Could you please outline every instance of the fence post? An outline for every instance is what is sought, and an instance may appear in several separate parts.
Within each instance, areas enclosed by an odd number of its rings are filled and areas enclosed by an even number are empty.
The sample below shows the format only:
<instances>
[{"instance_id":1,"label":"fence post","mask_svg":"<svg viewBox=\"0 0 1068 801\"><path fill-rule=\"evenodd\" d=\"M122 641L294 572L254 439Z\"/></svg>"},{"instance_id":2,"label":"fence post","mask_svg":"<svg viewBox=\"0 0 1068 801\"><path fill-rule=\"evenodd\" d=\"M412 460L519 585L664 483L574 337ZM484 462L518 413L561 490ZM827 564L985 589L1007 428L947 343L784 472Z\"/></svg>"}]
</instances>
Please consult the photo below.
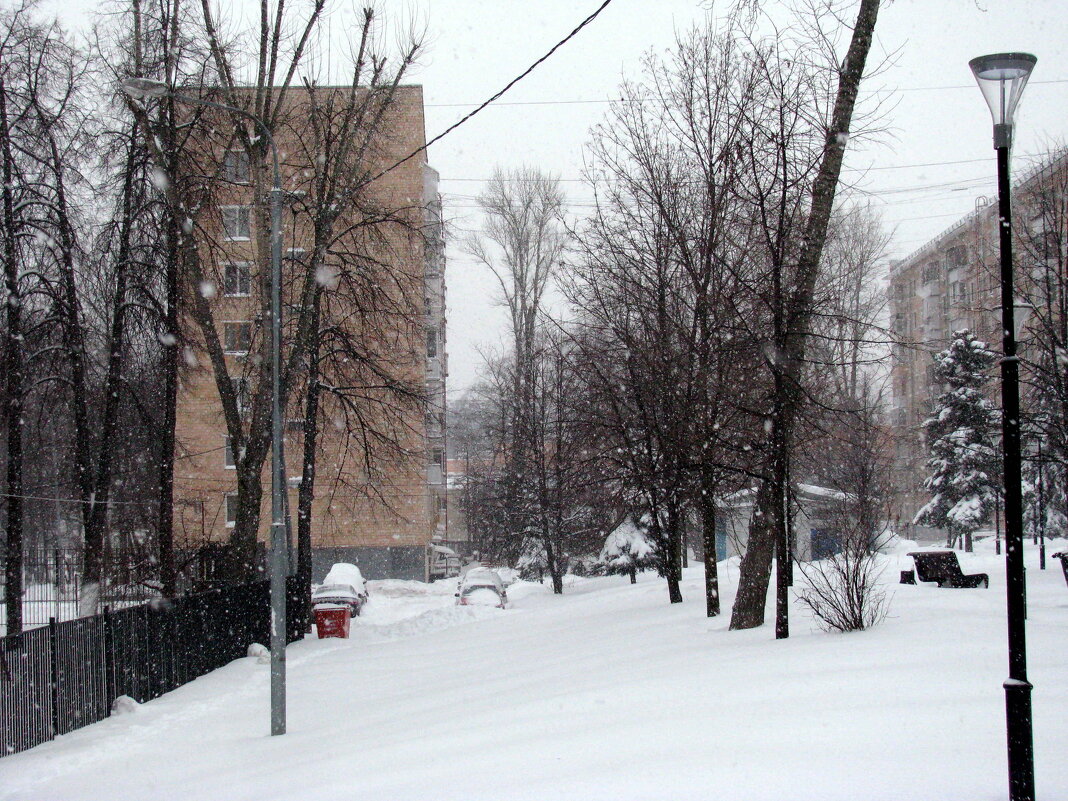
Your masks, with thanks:
<instances>
[{"instance_id":1,"label":"fence post","mask_svg":"<svg viewBox=\"0 0 1068 801\"><path fill-rule=\"evenodd\" d=\"M111 705L115 699L114 693L115 679L112 623L109 605L105 605L103 611L104 650L105 666L105 716L110 714Z\"/></svg>"},{"instance_id":2,"label":"fence post","mask_svg":"<svg viewBox=\"0 0 1068 801\"><path fill-rule=\"evenodd\" d=\"M55 738L59 733L58 674L58 629L56 617L52 615L49 620L50 665L50 685L51 705L52 737Z\"/></svg>"}]
</instances>

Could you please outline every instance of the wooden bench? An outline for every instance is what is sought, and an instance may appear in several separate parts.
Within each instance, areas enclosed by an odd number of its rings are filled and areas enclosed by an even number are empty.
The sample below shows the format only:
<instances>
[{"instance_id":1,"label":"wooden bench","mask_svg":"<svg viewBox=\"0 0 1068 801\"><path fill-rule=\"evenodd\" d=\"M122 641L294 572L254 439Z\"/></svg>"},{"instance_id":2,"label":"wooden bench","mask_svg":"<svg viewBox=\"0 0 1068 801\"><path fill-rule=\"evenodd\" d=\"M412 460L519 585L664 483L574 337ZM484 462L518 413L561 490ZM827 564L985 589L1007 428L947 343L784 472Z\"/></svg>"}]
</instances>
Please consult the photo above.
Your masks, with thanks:
<instances>
[{"instance_id":1,"label":"wooden bench","mask_svg":"<svg viewBox=\"0 0 1068 801\"><path fill-rule=\"evenodd\" d=\"M1060 560L1066 583L1068 583L1068 552L1057 553L1052 554L1053 558L1057 558Z\"/></svg>"},{"instance_id":2,"label":"wooden bench","mask_svg":"<svg viewBox=\"0 0 1068 801\"><path fill-rule=\"evenodd\" d=\"M924 582L936 582L939 587L968 588L989 587L989 576L984 573L967 575L962 572L955 551L934 551L912 552L907 555L914 559L917 577Z\"/></svg>"}]
</instances>

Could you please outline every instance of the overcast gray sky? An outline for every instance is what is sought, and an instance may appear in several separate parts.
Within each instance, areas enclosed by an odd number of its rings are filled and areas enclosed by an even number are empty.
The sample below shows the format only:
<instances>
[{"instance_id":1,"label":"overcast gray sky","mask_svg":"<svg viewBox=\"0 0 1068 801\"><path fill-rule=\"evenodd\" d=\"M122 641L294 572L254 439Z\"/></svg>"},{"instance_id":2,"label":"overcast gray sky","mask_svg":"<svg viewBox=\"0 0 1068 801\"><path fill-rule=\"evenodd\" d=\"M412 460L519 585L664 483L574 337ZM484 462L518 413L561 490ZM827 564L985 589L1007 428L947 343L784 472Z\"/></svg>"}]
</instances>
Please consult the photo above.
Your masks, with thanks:
<instances>
[{"instance_id":1,"label":"overcast gray sky","mask_svg":"<svg viewBox=\"0 0 1068 801\"><path fill-rule=\"evenodd\" d=\"M1068 40L1068 19L1063 2L995 2L991 0L898 0L881 10L873 59L893 59L868 88L882 90L890 104L884 122L890 129L877 140L847 152L848 177L868 192L894 234L891 256L904 256L973 208L977 196L995 194L995 167L989 114L966 63L973 56L1012 49L1033 52L1040 59L1019 112L1015 156L1018 169L1068 132L1068 69L1063 58ZM612 97L623 75L636 75L643 52L670 47L675 31L703 21L706 8L692 0L615 0L598 19L502 99L503 105L489 108L431 149L430 161L441 173L447 213L457 233L479 225L473 198L495 165L533 164L559 174L577 213L591 192L579 181L586 134L607 110L603 101ZM426 85L428 135L433 136L471 109L449 105L481 102L531 63L598 5L598 0L540 0L536 2L482 2L478 0L429 0L415 6L424 13L434 42L418 79ZM504 311L494 305L491 277L454 246L448 251L450 384L454 396L475 379L479 347L500 347Z\"/></svg>"},{"instance_id":2,"label":"overcast gray sky","mask_svg":"<svg viewBox=\"0 0 1068 801\"><path fill-rule=\"evenodd\" d=\"M881 9L871 61L893 59L866 87L887 100L886 132L874 143L851 143L846 160L847 178L868 193L894 234L891 256L904 256L972 209L978 196L996 194L990 116L966 64L971 57L991 52L1021 50L1038 55L1038 64L1019 111L1014 162L1018 170L1068 134L1068 67L1064 58L1068 40L1068 18L1063 0L897 0ZM535 165L558 174L577 214L591 191L579 181L583 148L589 129L601 119L623 76L637 76L643 52L669 48L677 31L704 21L709 3L696 0L614 0L601 16L499 101L430 149L429 162L441 173L446 213L457 236L479 225L474 199L495 166ZM427 137L438 134L529 66L599 5L600 0L410 0L376 3L387 15L413 16L426 25L431 47L413 81L425 85ZM463 254L454 241L448 250L450 393L454 396L476 379L480 347L500 348L504 312L494 305L492 277ZM363 3L336 3L334 34L344 30L347 10ZM78 14L89 5L52 2Z\"/></svg>"}]
</instances>

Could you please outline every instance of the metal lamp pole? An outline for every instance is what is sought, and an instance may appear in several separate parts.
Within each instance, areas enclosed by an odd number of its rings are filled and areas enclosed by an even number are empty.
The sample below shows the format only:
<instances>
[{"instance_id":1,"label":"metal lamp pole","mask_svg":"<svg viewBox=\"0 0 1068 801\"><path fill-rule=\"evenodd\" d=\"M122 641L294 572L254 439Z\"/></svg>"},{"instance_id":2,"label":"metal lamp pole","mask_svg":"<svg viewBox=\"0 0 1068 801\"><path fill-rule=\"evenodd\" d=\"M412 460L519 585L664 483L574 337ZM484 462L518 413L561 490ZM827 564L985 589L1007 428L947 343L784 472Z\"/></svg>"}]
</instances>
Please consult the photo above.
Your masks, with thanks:
<instances>
[{"instance_id":1,"label":"metal lamp pole","mask_svg":"<svg viewBox=\"0 0 1068 801\"><path fill-rule=\"evenodd\" d=\"M991 110L994 124L994 146L997 154L1003 355L1001 360L1003 453L1009 676L1003 684L1005 693L1010 801L1035 801L1031 698L1032 684L1027 680L1025 626L1026 610L1023 547L1019 377L1019 359L1016 352L1014 307L1009 166L1009 152L1012 142L1012 117L1037 58L1027 53L1002 53L971 59L969 65Z\"/></svg>"},{"instance_id":2,"label":"metal lamp pole","mask_svg":"<svg viewBox=\"0 0 1068 801\"><path fill-rule=\"evenodd\" d=\"M273 161L273 181L270 197L271 225L271 329L272 395L272 506L270 577L271 624L270 629L271 675L271 735L280 735L286 732L286 609L285 580L288 564L288 546L284 519L282 461L281 362L281 214L282 192L278 151L271 132L259 118L248 112L232 106L174 92L163 82L141 77L131 77L122 82L124 93L136 98L169 96L185 104L207 106L230 112L251 120L266 139L270 147Z\"/></svg>"}]
</instances>

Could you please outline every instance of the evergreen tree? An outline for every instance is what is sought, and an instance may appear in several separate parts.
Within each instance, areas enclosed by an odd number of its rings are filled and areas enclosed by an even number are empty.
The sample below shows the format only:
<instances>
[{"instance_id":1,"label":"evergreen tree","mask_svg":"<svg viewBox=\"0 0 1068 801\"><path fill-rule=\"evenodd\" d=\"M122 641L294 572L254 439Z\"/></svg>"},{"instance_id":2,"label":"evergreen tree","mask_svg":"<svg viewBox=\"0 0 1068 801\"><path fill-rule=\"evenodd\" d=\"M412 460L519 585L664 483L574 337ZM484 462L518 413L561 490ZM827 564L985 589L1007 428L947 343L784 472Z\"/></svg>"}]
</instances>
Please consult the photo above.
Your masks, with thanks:
<instances>
[{"instance_id":1,"label":"evergreen tree","mask_svg":"<svg viewBox=\"0 0 1068 801\"><path fill-rule=\"evenodd\" d=\"M914 523L946 529L951 543L963 538L966 550L971 550L971 534L988 519L996 506L1000 479L1000 463L996 437L1000 416L997 409L982 391L989 380L987 372L997 357L968 330L954 332L954 340L948 348L934 356L936 377L947 388L939 397L935 413L922 425L930 457L927 463L930 473L923 486L932 494L931 500L917 512Z\"/></svg>"},{"instance_id":2,"label":"evergreen tree","mask_svg":"<svg viewBox=\"0 0 1068 801\"><path fill-rule=\"evenodd\" d=\"M622 574L629 575L632 583L636 583L636 572L658 567L656 545L649 534L649 515L643 515L641 521L636 524L632 518L628 517L608 536L598 558L598 562L604 566L606 574Z\"/></svg>"}]
</instances>

